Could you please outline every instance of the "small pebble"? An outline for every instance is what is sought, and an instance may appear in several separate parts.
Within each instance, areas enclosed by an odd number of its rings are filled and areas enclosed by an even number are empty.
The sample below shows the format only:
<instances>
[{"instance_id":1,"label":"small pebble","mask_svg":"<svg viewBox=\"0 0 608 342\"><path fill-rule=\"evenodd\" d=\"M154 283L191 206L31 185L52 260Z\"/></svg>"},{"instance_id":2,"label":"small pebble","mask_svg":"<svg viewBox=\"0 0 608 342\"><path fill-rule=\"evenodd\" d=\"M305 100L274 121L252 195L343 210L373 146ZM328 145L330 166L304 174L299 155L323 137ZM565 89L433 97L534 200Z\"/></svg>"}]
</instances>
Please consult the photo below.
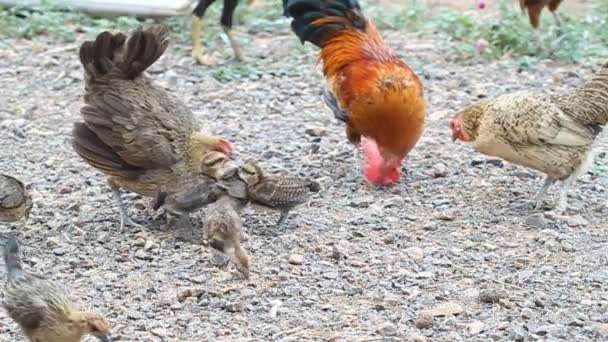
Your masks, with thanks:
<instances>
[{"instance_id":1,"label":"small pebble","mask_svg":"<svg viewBox=\"0 0 608 342\"><path fill-rule=\"evenodd\" d=\"M293 254L289 256L288 262L291 264L296 265L300 265L303 263L304 259L305 258L301 255L297 254Z\"/></svg>"},{"instance_id":2,"label":"small pebble","mask_svg":"<svg viewBox=\"0 0 608 342\"><path fill-rule=\"evenodd\" d=\"M428 329L432 328L433 324L433 315L431 311L427 310L424 310L420 311L416 319L415 324L416 328L421 329Z\"/></svg>"}]
</instances>

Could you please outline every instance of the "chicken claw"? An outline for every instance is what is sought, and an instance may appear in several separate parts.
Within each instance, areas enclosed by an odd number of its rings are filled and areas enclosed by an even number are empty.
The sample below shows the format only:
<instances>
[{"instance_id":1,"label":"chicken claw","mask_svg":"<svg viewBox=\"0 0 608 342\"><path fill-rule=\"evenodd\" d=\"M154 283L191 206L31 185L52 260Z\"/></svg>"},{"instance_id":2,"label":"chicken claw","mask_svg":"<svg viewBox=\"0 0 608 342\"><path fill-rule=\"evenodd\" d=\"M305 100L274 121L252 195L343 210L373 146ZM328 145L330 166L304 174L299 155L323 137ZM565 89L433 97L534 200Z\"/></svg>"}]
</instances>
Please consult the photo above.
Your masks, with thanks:
<instances>
[{"instance_id":1,"label":"chicken claw","mask_svg":"<svg viewBox=\"0 0 608 342\"><path fill-rule=\"evenodd\" d=\"M119 231L124 233L125 229L125 224L136 228L144 229L146 228L142 225L133 221L129 216L125 205L122 200L120 191L116 189L112 189L112 193L115 201L119 207L120 213L120 226Z\"/></svg>"}]
</instances>

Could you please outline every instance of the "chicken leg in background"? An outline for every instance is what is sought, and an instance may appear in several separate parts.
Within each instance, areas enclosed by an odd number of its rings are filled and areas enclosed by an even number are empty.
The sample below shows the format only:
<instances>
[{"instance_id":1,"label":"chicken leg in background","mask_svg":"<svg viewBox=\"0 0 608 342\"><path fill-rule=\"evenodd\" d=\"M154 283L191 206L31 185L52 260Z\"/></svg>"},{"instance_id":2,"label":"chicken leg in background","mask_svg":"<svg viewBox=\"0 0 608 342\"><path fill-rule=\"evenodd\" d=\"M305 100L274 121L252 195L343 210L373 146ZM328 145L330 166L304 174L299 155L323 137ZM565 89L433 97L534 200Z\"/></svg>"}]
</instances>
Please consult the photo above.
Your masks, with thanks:
<instances>
[{"instance_id":1,"label":"chicken leg in background","mask_svg":"<svg viewBox=\"0 0 608 342\"><path fill-rule=\"evenodd\" d=\"M72 134L72 145L77 154L89 164L106 175L115 200L120 210L120 226L122 231L125 225L139 226L130 219L120 193L121 188L147 197L155 197L163 190L171 198L198 183L209 184L209 178L203 174L205 154L212 151L223 153L228 157L232 155L232 144L223 138L201 131L192 113L180 99L154 84L143 72L160 58L168 46L168 29L163 26L154 26L144 30L139 28L128 38L120 33L102 32L95 40L83 43L80 49L80 59L85 71L85 104L81 109L82 122L75 123Z\"/></svg>"},{"instance_id":2,"label":"chicken leg in background","mask_svg":"<svg viewBox=\"0 0 608 342\"><path fill-rule=\"evenodd\" d=\"M476 150L484 154L502 158L512 163L532 168L546 174L546 179L541 189L535 198L537 210L540 208L550 186L557 181L563 181L556 211L562 214L567 208L567 193L576 178L586 173L593 162L592 146L596 138L608 121L608 61L600 69L590 80L568 94L558 95L546 95L529 92L507 94L471 105L455 115L449 122L453 139L471 143Z\"/></svg>"},{"instance_id":3,"label":"chicken leg in background","mask_svg":"<svg viewBox=\"0 0 608 342\"><path fill-rule=\"evenodd\" d=\"M192 39L193 43L192 56L197 63L205 65L213 65L214 63L213 59L204 50L201 39L201 21L207 9L216 0L199 0L193 11L192 28ZM223 0L223 5L220 23L224 32L228 38L234 53L235 60L239 61L243 61L242 53L232 32L233 16L239 0Z\"/></svg>"},{"instance_id":4,"label":"chicken leg in background","mask_svg":"<svg viewBox=\"0 0 608 342\"><path fill-rule=\"evenodd\" d=\"M308 41L321 49L320 53L326 84L324 100L337 119L345 123L347 139L354 144L362 144L367 160L365 171L367 179L374 184L392 184L400 179L402 160L413 149L423 132L425 121L425 102L423 96L423 85L412 69L406 64L399 60L380 35L371 21L364 16L357 0L284 0L284 13L293 19L291 25L293 31L303 43ZM368 153L378 151L377 155Z\"/></svg>"},{"instance_id":5,"label":"chicken leg in background","mask_svg":"<svg viewBox=\"0 0 608 342\"><path fill-rule=\"evenodd\" d=\"M0 174L0 222L15 222L24 218L27 220L33 205L31 197L26 190L22 182L12 176Z\"/></svg>"},{"instance_id":6,"label":"chicken leg in background","mask_svg":"<svg viewBox=\"0 0 608 342\"><path fill-rule=\"evenodd\" d=\"M70 299L66 290L58 284L49 280L42 276L24 271L19 254L18 242L12 237L7 240L4 250L4 260L7 270L7 283L5 287L3 305L10 317L17 322L26 336L33 342L79 342L86 334L96 336L99 340L107 342L111 341L110 334L110 324L102 315L93 312L81 311L78 305Z\"/></svg>"},{"instance_id":7,"label":"chicken leg in background","mask_svg":"<svg viewBox=\"0 0 608 342\"><path fill-rule=\"evenodd\" d=\"M557 10L563 0L519 0L520 6L523 13L527 11L530 23L534 30L535 35L540 49L544 47L543 38L541 31L539 30L541 13L546 6L552 14L557 25L561 27L562 23Z\"/></svg>"},{"instance_id":8,"label":"chicken leg in background","mask_svg":"<svg viewBox=\"0 0 608 342\"><path fill-rule=\"evenodd\" d=\"M519 0L520 6L523 12L527 11L528 13L530 23L534 29L538 29L540 24L540 17L542 12L545 7L548 7L549 10L553 15L555 21L558 26L562 26L561 20L557 12L558 7L559 7L563 0Z\"/></svg>"}]
</instances>

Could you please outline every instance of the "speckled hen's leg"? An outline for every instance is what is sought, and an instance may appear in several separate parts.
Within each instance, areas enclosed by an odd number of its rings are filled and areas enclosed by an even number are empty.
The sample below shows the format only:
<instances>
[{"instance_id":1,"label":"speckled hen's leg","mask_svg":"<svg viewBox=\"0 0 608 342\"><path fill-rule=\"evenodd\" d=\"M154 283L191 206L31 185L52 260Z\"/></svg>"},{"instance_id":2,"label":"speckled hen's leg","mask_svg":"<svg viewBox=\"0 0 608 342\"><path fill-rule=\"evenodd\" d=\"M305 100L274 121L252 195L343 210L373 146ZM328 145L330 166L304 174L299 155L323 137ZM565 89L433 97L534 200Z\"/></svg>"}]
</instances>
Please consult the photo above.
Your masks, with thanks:
<instances>
[{"instance_id":1,"label":"speckled hen's leg","mask_svg":"<svg viewBox=\"0 0 608 342\"><path fill-rule=\"evenodd\" d=\"M544 182L541 188L534 198L533 201L535 203L535 207L537 210L541 209L544 200L547 194L549 187L556 181L552 179L548 177L547 177Z\"/></svg>"},{"instance_id":2,"label":"speckled hen's leg","mask_svg":"<svg viewBox=\"0 0 608 342\"><path fill-rule=\"evenodd\" d=\"M558 206L555 209L557 213L561 214L565 212L567 208L567 200L568 192L571 186L575 179L575 178L576 177L572 176L564 180L560 191L559 198Z\"/></svg>"}]
</instances>

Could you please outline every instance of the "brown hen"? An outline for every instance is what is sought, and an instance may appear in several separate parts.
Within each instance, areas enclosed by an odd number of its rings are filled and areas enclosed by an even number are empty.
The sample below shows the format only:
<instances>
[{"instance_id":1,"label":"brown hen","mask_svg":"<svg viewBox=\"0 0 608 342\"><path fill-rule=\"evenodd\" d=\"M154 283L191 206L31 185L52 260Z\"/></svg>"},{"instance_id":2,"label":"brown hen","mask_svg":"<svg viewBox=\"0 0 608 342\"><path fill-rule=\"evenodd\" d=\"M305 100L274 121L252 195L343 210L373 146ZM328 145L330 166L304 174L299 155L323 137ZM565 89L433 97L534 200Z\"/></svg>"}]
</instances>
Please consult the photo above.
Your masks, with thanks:
<instances>
[{"instance_id":1,"label":"brown hen","mask_svg":"<svg viewBox=\"0 0 608 342\"><path fill-rule=\"evenodd\" d=\"M189 108L179 99L155 84L143 72L164 54L168 44L168 29L163 26L154 26L146 30L138 29L128 39L121 33L102 32L94 41L85 42L80 49L80 59L85 71L85 90L84 101L86 105L81 108L83 123L75 123L73 131L73 148L88 163L108 176L108 181L121 214L121 231L128 224L138 226L129 217L120 195L120 188L148 197L156 197L159 192L166 192L170 198L185 191L192 195L191 189L208 189L213 180L203 175L205 158L208 153L214 151L230 156L232 152L232 145L226 139L201 131ZM198 202L207 202L205 191L201 191ZM184 222L188 216L188 209L182 212Z\"/></svg>"}]
</instances>

